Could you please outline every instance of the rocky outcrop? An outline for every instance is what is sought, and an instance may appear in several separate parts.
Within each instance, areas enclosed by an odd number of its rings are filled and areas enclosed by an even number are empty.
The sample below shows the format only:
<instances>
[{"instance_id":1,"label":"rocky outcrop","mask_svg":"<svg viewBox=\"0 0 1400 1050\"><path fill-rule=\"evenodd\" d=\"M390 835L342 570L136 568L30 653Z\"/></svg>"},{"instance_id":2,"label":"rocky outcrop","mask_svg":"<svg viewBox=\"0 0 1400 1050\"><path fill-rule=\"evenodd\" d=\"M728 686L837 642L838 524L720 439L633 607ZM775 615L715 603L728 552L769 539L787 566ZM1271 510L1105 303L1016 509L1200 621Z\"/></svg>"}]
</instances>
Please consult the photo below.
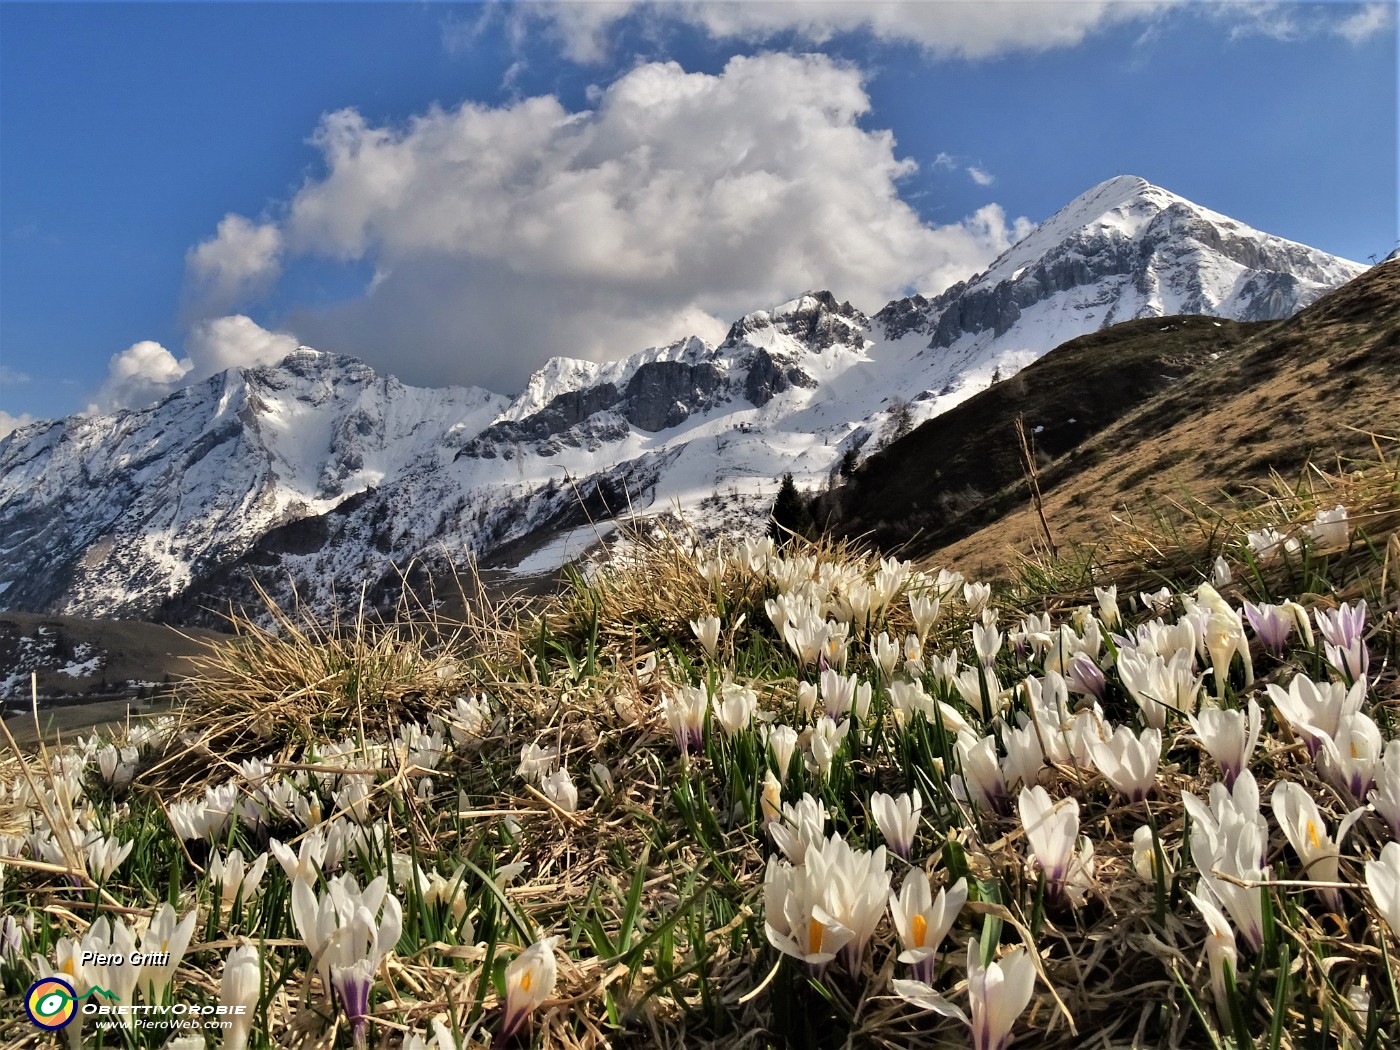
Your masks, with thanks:
<instances>
[{"instance_id":1,"label":"rocky outcrop","mask_svg":"<svg viewBox=\"0 0 1400 1050\"><path fill-rule=\"evenodd\" d=\"M692 365L678 361L657 361L644 364L635 371L628 384L622 414L635 426L644 431L656 432L679 425L694 412L703 410L718 401L724 385L724 374L712 364L706 363Z\"/></svg>"},{"instance_id":2,"label":"rocky outcrop","mask_svg":"<svg viewBox=\"0 0 1400 1050\"><path fill-rule=\"evenodd\" d=\"M615 386L606 382L595 386L569 391L555 397L541 410L521 420L503 420L492 424L458 453L456 458L495 458L501 446L513 446L528 442L544 442L581 424L597 413L612 409L618 402L621 396Z\"/></svg>"},{"instance_id":3,"label":"rocky outcrop","mask_svg":"<svg viewBox=\"0 0 1400 1050\"><path fill-rule=\"evenodd\" d=\"M781 362L765 349L759 349L748 359L744 389L744 397L756 407L763 407L776 395L795 386L811 390L818 386L818 381L795 364Z\"/></svg>"}]
</instances>

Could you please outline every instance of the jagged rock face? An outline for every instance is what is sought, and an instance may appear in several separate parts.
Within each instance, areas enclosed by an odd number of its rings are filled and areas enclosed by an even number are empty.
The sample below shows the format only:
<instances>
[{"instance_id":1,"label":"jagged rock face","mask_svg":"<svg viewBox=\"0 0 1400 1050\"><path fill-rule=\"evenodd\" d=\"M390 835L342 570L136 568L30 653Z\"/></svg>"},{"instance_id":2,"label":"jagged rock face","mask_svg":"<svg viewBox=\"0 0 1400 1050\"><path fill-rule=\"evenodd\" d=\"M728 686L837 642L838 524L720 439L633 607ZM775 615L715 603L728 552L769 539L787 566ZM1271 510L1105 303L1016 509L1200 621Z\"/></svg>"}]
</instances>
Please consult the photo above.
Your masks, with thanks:
<instances>
[{"instance_id":1,"label":"jagged rock face","mask_svg":"<svg viewBox=\"0 0 1400 1050\"><path fill-rule=\"evenodd\" d=\"M793 387L813 389L818 386L818 381L796 365L784 365L765 349L759 349L750 357L744 384L744 396L754 406L763 407L776 395Z\"/></svg>"},{"instance_id":2,"label":"jagged rock face","mask_svg":"<svg viewBox=\"0 0 1400 1050\"><path fill-rule=\"evenodd\" d=\"M622 415L643 431L656 432L676 426L685 421L693 411L702 410L715 402L724 382L724 374L712 364L687 365L683 362L660 361L643 364L633 375L627 387L627 401Z\"/></svg>"},{"instance_id":3,"label":"jagged rock face","mask_svg":"<svg viewBox=\"0 0 1400 1050\"><path fill-rule=\"evenodd\" d=\"M595 387L573 390L557 395L540 411L521 420L504 420L494 423L462 450L458 455L476 458L495 458L499 446L512 446L527 442L542 442L582 424L595 414L612 409L622 397L612 383L604 382Z\"/></svg>"},{"instance_id":4,"label":"jagged rock face","mask_svg":"<svg viewBox=\"0 0 1400 1050\"><path fill-rule=\"evenodd\" d=\"M872 320L877 328L890 340L899 340L913 332L922 331L927 322L930 300L919 294L892 301L873 316ZM955 287L960 288L964 287L964 282L959 282Z\"/></svg>"},{"instance_id":5,"label":"jagged rock face","mask_svg":"<svg viewBox=\"0 0 1400 1050\"><path fill-rule=\"evenodd\" d=\"M505 419L492 424L457 455L476 459L511 458L516 446L528 444L537 455L555 455L562 447L595 449L626 436L628 424L646 432L657 432L681 424L693 411L702 410L717 402L724 391L724 374L712 364L677 361L651 361L638 366L621 392L610 382L562 393L552 398L543 409L519 420Z\"/></svg>"},{"instance_id":6,"label":"jagged rock face","mask_svg":"<svg viewBox=\"0 0 1400 1050\"><path fill-rule=\"evenodd\" d=\"M754 342L756 336L766 335L769 331L799 341L810 351L819 352L839 345L858 349L864 345L869 319L848 302L838 302L830 291L816 291L807 293L771 312L761 311L746 316L732 325L720 350Z\"/></svg>"}]
</instances>

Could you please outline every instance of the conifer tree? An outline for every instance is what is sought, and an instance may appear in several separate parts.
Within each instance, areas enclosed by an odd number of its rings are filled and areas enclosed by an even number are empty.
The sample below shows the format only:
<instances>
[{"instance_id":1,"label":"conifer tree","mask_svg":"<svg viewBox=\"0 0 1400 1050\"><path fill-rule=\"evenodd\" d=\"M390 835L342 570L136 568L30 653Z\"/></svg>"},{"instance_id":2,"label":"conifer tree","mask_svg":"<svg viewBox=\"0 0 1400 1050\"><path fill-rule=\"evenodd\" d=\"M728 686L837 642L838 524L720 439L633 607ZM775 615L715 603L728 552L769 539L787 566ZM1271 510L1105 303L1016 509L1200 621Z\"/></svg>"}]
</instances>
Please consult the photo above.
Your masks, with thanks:
<instances>
[{"instance_id":1,"label":"conifer tree","mask_svg":"<svg viewBox=\"0 0 1400 1050\"><path fill-rule=\"evenodd\" d=\"M802 535L807 535L812 527L812 520L804 499L797 489L791 472L783 475L778 495L771 513L770 534L776 542L782 542L789 538L788 531Z\"/></svg>"}]
</instances>

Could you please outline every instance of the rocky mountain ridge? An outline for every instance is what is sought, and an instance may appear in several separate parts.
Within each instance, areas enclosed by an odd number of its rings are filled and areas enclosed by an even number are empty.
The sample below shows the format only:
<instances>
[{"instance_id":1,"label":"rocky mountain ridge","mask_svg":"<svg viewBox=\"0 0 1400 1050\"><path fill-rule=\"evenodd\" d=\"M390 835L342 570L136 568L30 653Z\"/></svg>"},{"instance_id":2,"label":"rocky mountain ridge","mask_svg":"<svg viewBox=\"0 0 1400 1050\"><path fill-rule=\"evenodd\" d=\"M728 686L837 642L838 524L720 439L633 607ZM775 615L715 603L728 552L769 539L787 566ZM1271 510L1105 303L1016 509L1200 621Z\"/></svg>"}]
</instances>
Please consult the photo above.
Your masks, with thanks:
<instances>
[{"instance_id":1,"label":"rocky mountain ridge","mask_svg":"<svg viewBox=\"0 0 1400 1050\"><path fill-rule=\"evenodd\" d=\"M366 579L385 594L408 563L446 570L475 556L523 573L554 567L610 531L614 516L688 512L711 528L746 529L765 515L782 472L809 486L822 483L850 451L863 458L877 445L895 399L909 403L914 423L939 415L1067 340L1124 319L1202 313L1242 320L1286 316L1365 268L1258 232L1133 177L1118 177L1079 197L998 258L987 271L936 296L902 298L869 317L829 292L812 292L737 320L717 347L693 337L606 363L555 357L512 399L475 389L434 391L407 387L353 360L302 349L274 368L230 371L138 412L31 425L0 441L0 607L93 615L202 619L201 609L248 597L252 580L321 609L338 605Z\"/></svg>"}]
</instances>

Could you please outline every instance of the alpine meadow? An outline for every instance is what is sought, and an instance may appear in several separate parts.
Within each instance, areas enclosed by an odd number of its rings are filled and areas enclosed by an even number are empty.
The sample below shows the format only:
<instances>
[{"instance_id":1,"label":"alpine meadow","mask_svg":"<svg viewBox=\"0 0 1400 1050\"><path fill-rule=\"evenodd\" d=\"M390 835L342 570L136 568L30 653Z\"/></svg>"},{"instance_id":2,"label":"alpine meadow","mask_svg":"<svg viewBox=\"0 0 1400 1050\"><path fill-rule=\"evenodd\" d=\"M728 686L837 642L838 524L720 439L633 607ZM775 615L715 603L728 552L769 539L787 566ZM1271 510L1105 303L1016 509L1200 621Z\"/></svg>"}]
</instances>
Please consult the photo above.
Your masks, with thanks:
<instances>
[{"instance_id":1,"label":"alpine meadow","mask_svg":"<svg viewBox=\"0 0 1400 1050\"><path fill-rule=\"evenodd\" d=\"M1396 227L1396 25L1390 3L516 0L475 4L49 5L0 0L0 705L0 1050L468 1050L809 1050L1390 1050L1400 1034L1400 248Z\"/></svg>"}]
</instances>

